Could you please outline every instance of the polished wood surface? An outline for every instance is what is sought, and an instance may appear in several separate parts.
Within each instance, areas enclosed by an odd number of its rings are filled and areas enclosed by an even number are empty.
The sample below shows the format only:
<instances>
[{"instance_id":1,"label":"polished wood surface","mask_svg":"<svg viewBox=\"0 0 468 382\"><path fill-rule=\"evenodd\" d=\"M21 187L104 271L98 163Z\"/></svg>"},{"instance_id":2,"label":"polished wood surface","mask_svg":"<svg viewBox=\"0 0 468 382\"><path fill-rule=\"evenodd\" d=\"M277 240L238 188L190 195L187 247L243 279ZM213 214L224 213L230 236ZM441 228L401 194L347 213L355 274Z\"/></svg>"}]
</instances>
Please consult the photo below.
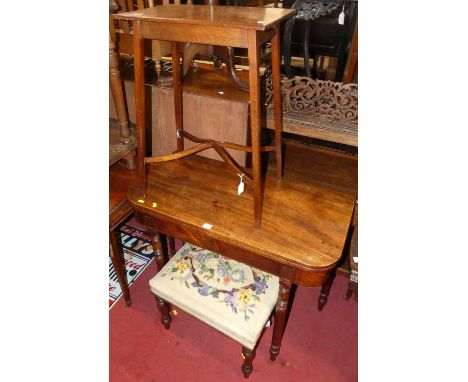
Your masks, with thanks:
<instances>
[{"instance_id":1,"label":"polished wood surface","mask_svg":"<svg viewBox=\"0 0 468 382\"><path fill-rule=\"evenodd\" d=\"M127 169L117 164L109 168L109 237L110 247L109 256L110 256L122 290L123 296L127 306L130 306L132 302L130 296L126 273L125 264L123 258L123 254L118 244L115 229L127 219L133 212L131 205L128 201L126 196L130 185L136 181L136 171Z\"/></svg>"},{"instance_id":2,"label":"polished wood surface","mask_svg":"<svg viewBox=\"0 0 468 382\"><path fill-rule=\"evenodd\" d=\"M207 5L163 5L132 12L124 12L114 15L114 19L129 20L170 21L172 23L191 24L204 26L209 25L227 27L236 27L244 29L251 29L264 31L271 26L277 24L295 14L295 10L276 8L244 7L211 6Z\"/></svg>"},{"instance_id":3,"label":"polished wood surface","mask_svg":"<svg viewBox=\"0 0 468 382\"><path fill-rule=\"evenodd\" d=\"M237 195L238 177L226 168L225 164L203 158L193 157L149 166L147 195L145 199L141 199L137 189L132 189L129 194L129 199L135 209L145 214L173 224L179 224L195 232L185 240L199 241L198 233L208 241L214 239L238 248L254 257L273 260L291 267L295 270L294 283L318 286L328 275L327 271L318 280L307 277L308 272L331 270L340 259L354 208L355 194L328 189L304 172L293 172L287 156L285 177L280 182L270 172L266 180L264 193L265 197L262 228L255 230L255 222L249 211L253 197L251 189L247 189L241 196ZM205 230L201 227L206 223L214 226L209 230ZM153 203L157 203L157 207L152 207ZM144 200L143 204L137 200Z\"/></svg>"},{"instance_id":4,"label":"polished wood surface","mask_svg":"<svg viewBox=\"0 0 468 382\"><path fill-rule=\"evenodd\" d=\"M323 308L339 262L342 257L352 218L355 203L357 162L353 157L286 142L286 176L280 181L275 176L275 156L272 155L265 183L265 199L263 223L261 229L254 229L255 221L248 212L254 192L249 189L240 196L236 194L237 180L223 163L200 157L189 158L148 166L148 192L145 198L140 197L137 186L129 191L129 201L134 209L137 220L148 227L154 239L154 247L159 249L159 234L173 236L279 276L280 287L276 305L272 339L270 349L270 358L274 361L279 354L290 305L291 287L293 283L304 286L323 286L319 306ZM162 322L167 329L171 320L166 301L157 299ZM242 369L246 378L251 372L251 354L244 354L245 360ZM157 270L162 268L164 255L158 254ZM328 163L321 176L317 176L318 169Z\"/></svg>"},{"instance_id":5,"label":"polished wood surface","mask_svg":"<svg viewBox=\"0 0 468 382\"><path fill-rule=\"evenodd\" d=\"M147 191L145 160L145 128L144 55L144 39L159 39L172 41L172 56L175 117L177 132L177 151L184 151L183 138L191 139L187 135L182 138L183 124L183 102L181 80L181 68L177 43L185 42L240 47L248 48L249 68L249 96L251 123L252 168L253 208L256 229L260 227L262 216L263 189L260 158L260 152L265 150L260 146L261 115L260 84L259 72L260 62L260 46L269 40L273 40L272 48L277 51L272 55L278 59L280 49L279 39L275 37L279 31L278 24L283 20L294 15L295 11L283 11L279 9L241 8L209 6L163 6L115 15L116 19L133 20L136 102L138 145L138 162L139 196L145 196ZM239 165L235 164L224 148L219 146L212 146L225 161L233 167L241 178L247 171L238 171ZM280 119L275 125L276 135L275 150L279 152L282 148L281 131L282 122ZM275 108L280 105L279 92L275 90L273 95ZM278 160L277 175L280 179L282 172L282 162ZM278 62L274 62L275 78L278 77ZM195 153L197 149L190 149L185 154ZM170 156L162 159L171 160L175 158ZM247 11L244 18L238 17ZM280 159L282 153L276 153Z\"/></svg>"},{"instance_id":6,"label":"polished wood surface","mask_svg":"<svg viewBox=\"0 0 468 382\"><path fill-rule=\"evenodd\" d=\"M187 91L187 85L184 78L183 112L184 120L184 131L201 138L230 142L246 146L248 133L248 101L240 102L234 101L228 97L222 98L216 91L216 85L212 86L217 97L201 95ZM158 156L173 153L176 149L175 121L173 95L172 88L158 86L152 88L152 117L153 121L152 132L152 154ZM230 155L242 166L246 165L246 154L242 151L227 149ZM206 150L198 154L203 156L218 160L222 160L214 150ZM197 144L188 140L184 143L187 150L193 147ZM233 82L226 78L234 86ZM219 87L220 91L225 87Z\"/></svg>"},{"instance_id":7,"label":"polished wood surface","mask_svg":"<svg viewBox=\"0 0 468 382\"><path fill-rule=\"evenodd\" d=\"M109 212L111 213L123 202L127 200L127 196L129 188L136 183L137 177L136 172L119 165L115 165L109 168Z\"/></svg>"}]
</instances>

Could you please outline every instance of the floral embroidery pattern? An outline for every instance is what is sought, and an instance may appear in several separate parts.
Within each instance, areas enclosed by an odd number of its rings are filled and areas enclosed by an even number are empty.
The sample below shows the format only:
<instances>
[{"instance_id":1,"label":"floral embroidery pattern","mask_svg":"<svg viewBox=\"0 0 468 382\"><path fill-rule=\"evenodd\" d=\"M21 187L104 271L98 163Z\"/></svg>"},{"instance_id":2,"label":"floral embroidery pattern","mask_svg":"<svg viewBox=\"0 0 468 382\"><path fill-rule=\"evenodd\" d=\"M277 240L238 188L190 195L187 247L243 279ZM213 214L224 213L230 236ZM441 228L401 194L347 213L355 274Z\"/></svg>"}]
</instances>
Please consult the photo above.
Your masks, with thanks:
<instances>
[{"instance_id":1,"label":"floral embroidery pattern","mask_svg":"<svg viewBox=\"0 0 468 382\"><path fill-rule=\"evenodd\" d=\"M271 275L220 255L187 243L172 261L173 267L161 274L162 277L170 276L170 280L177 280L189 289L196 289L201 296L213 298L231 308L232 312L236 314L242 314L245 321L249 320L254 313L257 306L261 301L261 297L265 292L272 277Z\"/></svg>"}]
</instances>

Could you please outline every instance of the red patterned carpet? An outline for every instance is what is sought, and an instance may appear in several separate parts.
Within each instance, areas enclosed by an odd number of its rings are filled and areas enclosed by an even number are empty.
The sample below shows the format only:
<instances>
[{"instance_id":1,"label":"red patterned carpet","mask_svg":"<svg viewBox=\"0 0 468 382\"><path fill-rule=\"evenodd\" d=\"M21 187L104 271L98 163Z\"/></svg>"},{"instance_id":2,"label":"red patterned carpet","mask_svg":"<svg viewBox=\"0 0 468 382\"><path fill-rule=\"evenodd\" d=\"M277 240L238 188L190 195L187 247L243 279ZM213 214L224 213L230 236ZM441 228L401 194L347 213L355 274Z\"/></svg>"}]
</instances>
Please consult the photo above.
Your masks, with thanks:
<instances>
[{"instance_id":1,"label":"red patterned carpet","mask_svg":"<svg viewBox=\"0 0 468 382\"><path fill-rule=\"evenodd\" d=\"M245 380L240 369L242 361L240 345L180 310L173 319L170 330L165 330L159 320L160 316L154 298L149 289L148 282L155 272L155 264L151 263L130 288L133 304L129 309L121 298L110 311L110 382L131 381L157 381L224 382ZM255 369L249 379L253 381L280 381L349 382L358 380L358 304L352 299L345 301L342 297L347 287L347 281L344 277L336 276L328 301L322 313L317 310L318 289L298 288L284 336L281 351L275 363L270 361L268 351L273 329L267 328L257 350L253 365Z\"/></svg>"}]
</instances>

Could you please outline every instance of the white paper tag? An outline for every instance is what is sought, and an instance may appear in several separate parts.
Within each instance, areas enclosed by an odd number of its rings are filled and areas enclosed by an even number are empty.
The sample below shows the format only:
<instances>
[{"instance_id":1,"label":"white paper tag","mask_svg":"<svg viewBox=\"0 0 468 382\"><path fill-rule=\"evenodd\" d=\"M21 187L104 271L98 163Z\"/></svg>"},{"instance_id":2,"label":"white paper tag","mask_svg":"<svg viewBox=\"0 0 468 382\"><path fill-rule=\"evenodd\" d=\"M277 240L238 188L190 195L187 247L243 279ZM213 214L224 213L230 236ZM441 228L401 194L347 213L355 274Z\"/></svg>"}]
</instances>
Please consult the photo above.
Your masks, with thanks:
<instances>
[{"instance_id":1,"label":"white paper tag","mask_svg":"<svg viewBox=\"0 0 468 382\"><path fill-rule=\"evenodd\" d=\"M244 188L245 186L243 182L243 178L244 174L237 174L240 178L240 182L238 186L238 195L240 195L244 192Z\"/></svg>"},{"instance_id":2,"label":"white paper tag","mask_svg":"<svg viewBox=\"0 0 468 382\"><path fill-rule=\"evenodd\" d=\"M344 11L344 4L343 7L342 11L339 15L338 19L338 23L341 25L344 25L345 16Z\"/></svg>"},{"instance_id":3,"label":"white paper tag","mask_svg":"<svg viewBox=\"0 0 468 382\"><path fill-rule=\"evenodd\" d=\"M357 264L358 264L358 257L353 257L353 261Z\"/></svg>"},{"instance_id":4,"label":"white paper tag","mask_svg":"<svg viewBox=\"0 0 468 382\"><path fill-rule=\"evenodd\" d=\"M209 230L212 228L212 225L208 223L204 223L202 226L202 228Z\"/></svg>"}]
</instances>

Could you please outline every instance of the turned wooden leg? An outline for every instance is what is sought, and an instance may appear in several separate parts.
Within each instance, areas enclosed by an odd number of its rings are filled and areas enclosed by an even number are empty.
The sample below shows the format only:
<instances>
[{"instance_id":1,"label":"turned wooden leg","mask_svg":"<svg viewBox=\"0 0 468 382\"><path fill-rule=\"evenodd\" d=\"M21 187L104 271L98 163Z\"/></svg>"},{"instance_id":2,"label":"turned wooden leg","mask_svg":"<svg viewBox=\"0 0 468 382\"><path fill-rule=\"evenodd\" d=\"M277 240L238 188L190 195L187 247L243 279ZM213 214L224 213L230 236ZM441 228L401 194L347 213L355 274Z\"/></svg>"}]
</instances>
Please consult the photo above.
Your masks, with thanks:
<instances>
[{"instance_id":1,"label":"turned wooden leg","mask_svg":"<svg viewBox=\"0 0 468 382\"><path fill-rule=\"evenodd\" d=\"M336 268L330 275L326 282L323 284L320 295L318 301L318 310L322 312L323 308L327 302L328 297L331 287L331 286L336 275Z\"/></svg>"},{"instance_id":2,"label":"turned wooden leg","mask_svg":"<svg viewBox=\"0 0 468 382\"><path fill-rule=\"evenodd\" d=\"M110 231L110 257L117 275L119 283L121 287L125 302L128 307L131 306L132 301L131 301L126 274L125 264L121 255L120 256L120 252L114 230Z\"/></svg>"},{"instance_id":3,"label":"turned wooden leg","mask_svg":"<svg viewBox=\"0 0 468 382\"><path fill-rule=\"evenodd\" d=\"M279 290L277 302L275 310L273 331L272 342L270 349L270 358L273 362L275 360L280 351L281 343L284 331L288 309L291 286L291 282L287 280L281 279L280 280Z\"/></svg>"},{"instance_id":4,"label":"turned wooden leg","mask_svg":"<svg viewBox=\"0 0 468 382\"><path fill-rule=\"evenodd\" d=\"M167 253L165 257L165 252L166 247L162 244L161 239L161 235L154 228L150 228L149 231L152 237L152 241L153 253L155 260L158 273L164 266L167 261ZM161 314L161 322L167 330L170 328L171 317L169 313L169 304L159 296L155 295L156 300L158 308Z\"/></svg>"},{"instance_id":5,"label":"turned wooden leg","mask_svg":"<svg viewBox=\"0 0 468 382\"><path fill-rule=\"evenodd\" d=\"M168 241L170 253L172 256L175 255L176 251L175 248L175 239L172 237L168 237Z\"/></svg>"},{"instance_id":6,"label":"turned wooden leg","mask_svg":"<svg viewBox=\"0 0 468 382\"><path fill-rule=\"evenodd\" d=\"M242 352L244 359L241 369L243 373L245 378L248 378L252 372L253 371L253 367L252 362L254 358L256 353L255 349L251 350L243 346L242 351Z\"/></svg>"},{"instance_id":7,"label":"turned wooden leg","mask_svg":"<svg viewBox=\"0 0 468 382\"><path fill-rule=\"evenodd\" d=\"M348 284L348 288L345 295L342 297L346 300L350 300L349 299L351 296L353 292L353 288L351 280Z\"/></svg>"},{"instance_id":8,"label":"turned wooden leg","mask_svg":"<svg viewBox=\"0 0 468 382\"><path fill-rule=\"evenodd\" d=\"M348 288L346 294L342 297L346 300L349 300L354 291L355 297L355 301L358 302L358 284L356 281L350 280L348 284Z\"/></svg>"},{"instance_id":9,"label":"turned wooden leg","mask_svg":"<svg viewBox=\"0 0 468 382\"><path fill-rule=\"evenodd\" d=\"M110 73L109 77L111 90L116 110L118 122L120 127L120 138L123 143L130 143L132 139L127 113L124 90L122 80L120 75L118 55L115 50L115 43L110 39L109 46L109 65Z\"/></svg>"}]
</instances>

